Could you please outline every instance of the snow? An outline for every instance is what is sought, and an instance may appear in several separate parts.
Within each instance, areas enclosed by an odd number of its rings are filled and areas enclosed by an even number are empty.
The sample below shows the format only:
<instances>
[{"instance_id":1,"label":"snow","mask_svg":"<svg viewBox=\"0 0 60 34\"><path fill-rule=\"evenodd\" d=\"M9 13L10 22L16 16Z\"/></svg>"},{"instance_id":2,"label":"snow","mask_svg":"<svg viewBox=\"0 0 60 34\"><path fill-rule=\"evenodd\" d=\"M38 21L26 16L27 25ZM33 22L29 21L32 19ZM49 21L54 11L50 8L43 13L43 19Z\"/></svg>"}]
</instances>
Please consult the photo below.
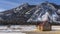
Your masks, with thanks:
<instances>
[{"instance_id":1,"label":"snow","mask_svg":"<svg viewBox=\"0 0 60 34\"><path fill-rule=\"evenodd\" d=\"M8 32L15 31L32 31L36 29L36 26L34 25L11 25L9 29L7 26L0 26L0 31Z\"/></svg>"},{"instance_id":2,"label":"snow","mask_svg":"<svg viewBox=\"0 0 60 34\"><path fill-rule=\"evenodd\" d=\"M49 13L47 12L46 11L45 15L42 16L42 21L47 21L48 19Z\"/></svg>"}]
</instances>

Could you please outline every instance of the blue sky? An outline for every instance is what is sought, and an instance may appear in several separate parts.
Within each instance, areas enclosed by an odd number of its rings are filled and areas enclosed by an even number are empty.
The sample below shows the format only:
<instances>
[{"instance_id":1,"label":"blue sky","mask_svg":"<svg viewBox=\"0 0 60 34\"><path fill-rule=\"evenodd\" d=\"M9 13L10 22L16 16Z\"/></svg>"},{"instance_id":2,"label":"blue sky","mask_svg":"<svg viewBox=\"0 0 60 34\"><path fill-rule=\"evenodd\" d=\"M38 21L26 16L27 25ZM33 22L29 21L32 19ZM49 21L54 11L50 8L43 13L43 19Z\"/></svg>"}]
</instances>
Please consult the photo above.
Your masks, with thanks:
<instances>
[{"instance_id":1,"label":"blue sky","mask_svg":"<svg viewBox=\"0 0 60 34\"><path fill-rule=\"evenodd\" d=\"M12 8L16 7L24 3L34 4L38 4L43 2L46 1L47 1L58 4L59 6L60 4L60 0L0 0L0 11L8 10Z\"/></svg>"}]
</instances>

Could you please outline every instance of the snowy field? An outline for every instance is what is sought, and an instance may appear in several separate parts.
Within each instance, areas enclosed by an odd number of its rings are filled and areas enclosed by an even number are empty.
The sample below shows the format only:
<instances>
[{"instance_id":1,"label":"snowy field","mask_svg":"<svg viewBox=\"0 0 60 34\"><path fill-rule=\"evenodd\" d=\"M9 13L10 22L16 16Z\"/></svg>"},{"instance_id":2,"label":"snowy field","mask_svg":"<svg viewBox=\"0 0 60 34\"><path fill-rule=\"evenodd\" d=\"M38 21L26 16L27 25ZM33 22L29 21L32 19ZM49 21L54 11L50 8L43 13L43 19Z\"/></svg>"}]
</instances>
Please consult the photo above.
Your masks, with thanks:
<instances>
[{"instance_id":1,"label":"snowy field","mask_svg":"<svg viewBox=\"0 0 60 34\"><path fill-rule=\"evenodd\" d=\"M0 26L0 31L10 32L14 31L12 32L16 31L18 32L19 31L32 31L36 29L36 26L34 25L13 25L8 28L7 26Z\"/></svg>"},{"instance_id":2,"label":"snowy field","mask_svg":"<svg viewBox=\"0 0 60 34\"><path fill-rule=\"evenodd\" d=\"M12 26L10 26L10 28L7 27L7 26L0 26L0 34L27 34L27 33L25 33L27 31L28 32L31 33L31 31L34 31L36 29L36 26L35 25L12 25ZM54 33L54 32L60 32L60 26L52 26L52 31L50 31L50 32L48 31L47 32L44 32L45 33L49 32L49 33L51 32ZM43 33L43 32L40 32L40 33ZM23 31L25 32L23 33ZM32 32L33 34L34 32ZM30 31L30 32L29 31ZM39 32L38 33L39 33Z\"/></svg>"},{"instance_id":3,"label":"snowy field","mask_svg":"<svg viewBox=\"0 0 60 34\"><path fill-rule=\"evenodd\" d=\"M21 33L23 32L17 33L18 32L14 33L16 32L8 33L4 32L6 33L2 32L0 32L0 34L27 34L25 33Z\"/></svg>"},{"instance_id":4,"label":"snowy field","mask_svg":"<svg viewBox=\"0 0 60 34\"><path fill-rule=\"evenodd\" d=\"M60 26L52 26L52 31L60 31Z\"/></svg>"},{"instance_id":5,"label":"snowy field","mask_svg":"<svg viewBox=\"0 0 60 34\"><path fill-rule=\"evenodd\" d=\"M0 33L2 31L7 32L14 31L12 32L16 31L18 32L19 31L32 31L36 30L37 27L34 25L13 25L8 28L7 26L0 26ZM60 26L52 26L52 31L60 31Z\"/></svg>"}]
</instances>

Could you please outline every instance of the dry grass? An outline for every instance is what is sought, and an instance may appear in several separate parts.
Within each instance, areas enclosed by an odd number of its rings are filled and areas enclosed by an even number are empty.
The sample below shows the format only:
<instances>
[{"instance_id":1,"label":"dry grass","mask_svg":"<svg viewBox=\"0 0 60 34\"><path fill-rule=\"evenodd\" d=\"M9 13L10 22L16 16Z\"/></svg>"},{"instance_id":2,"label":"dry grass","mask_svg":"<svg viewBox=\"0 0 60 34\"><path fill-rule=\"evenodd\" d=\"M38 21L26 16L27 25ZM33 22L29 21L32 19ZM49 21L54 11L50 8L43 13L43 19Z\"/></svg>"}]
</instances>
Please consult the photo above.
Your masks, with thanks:
<instances>
[{"instance_id":1,"label":"dry grass","mask_svg":"<svg viewBox=\"0 0 60 34\"><path fill-rule=\"evenodd\" d=\"M32 32L25 32L23 33L30 34L60 34L60 31L41 31L37 32L39 31L35 32L31 31Z\"/></svg>"}]
</instances>

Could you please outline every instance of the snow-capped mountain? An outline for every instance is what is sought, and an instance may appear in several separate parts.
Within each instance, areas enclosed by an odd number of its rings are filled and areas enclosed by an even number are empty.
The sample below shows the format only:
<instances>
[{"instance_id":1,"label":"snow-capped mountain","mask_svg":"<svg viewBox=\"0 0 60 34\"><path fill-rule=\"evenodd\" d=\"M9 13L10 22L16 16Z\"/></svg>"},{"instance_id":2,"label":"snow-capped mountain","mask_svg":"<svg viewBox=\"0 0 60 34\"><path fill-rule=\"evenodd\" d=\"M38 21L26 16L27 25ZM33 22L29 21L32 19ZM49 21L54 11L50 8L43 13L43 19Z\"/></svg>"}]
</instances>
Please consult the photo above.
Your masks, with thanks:
<instances>
[{"instance_id":1,"label":"snow-capped mountain","mask_svg":"<svg viewBox=\"0 0 60 34\"><path fill-rule=\"evenodd\" d=\"M60 23L60 7L59 9L60 5L57 5L53 3L45 2L43 3L42 3L38 5L30 5L27 3L24 4L19 6L19 7L14 8L3 12L0 12L0 21L1 23L0 24L29 24L27 23L31 24L32 22L37 22L35 23L39 22L47 20L48 22L53 23ZM33 23L33 24L34 24L34 23Z\"/></svg>"}]
</instances>

